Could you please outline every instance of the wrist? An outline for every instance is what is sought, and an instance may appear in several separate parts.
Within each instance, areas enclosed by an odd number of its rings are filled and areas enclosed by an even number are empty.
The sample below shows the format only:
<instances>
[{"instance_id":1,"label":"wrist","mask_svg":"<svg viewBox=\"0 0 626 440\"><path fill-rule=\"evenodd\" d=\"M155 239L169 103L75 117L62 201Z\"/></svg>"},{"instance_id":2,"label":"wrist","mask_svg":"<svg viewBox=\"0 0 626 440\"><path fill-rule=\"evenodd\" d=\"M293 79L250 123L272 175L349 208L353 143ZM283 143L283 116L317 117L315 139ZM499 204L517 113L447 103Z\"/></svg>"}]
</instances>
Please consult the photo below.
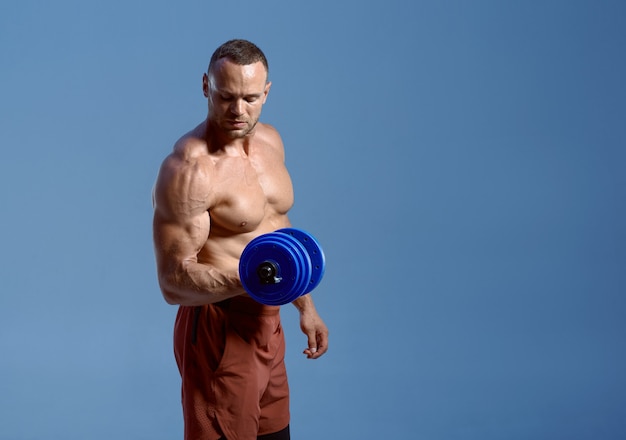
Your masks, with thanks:
<instances>
[{"instance_id":1,"label":"wrist","mask_svg":"<svg viewBox=\"0 0 626 440\"><path fill-rule=\"evenodd\" d=\"M309 294L301 296L296 299L292 303L298 310L302 314L309 312L316 310L315 309L313 302Z\"/></svg>"}]
</instances>

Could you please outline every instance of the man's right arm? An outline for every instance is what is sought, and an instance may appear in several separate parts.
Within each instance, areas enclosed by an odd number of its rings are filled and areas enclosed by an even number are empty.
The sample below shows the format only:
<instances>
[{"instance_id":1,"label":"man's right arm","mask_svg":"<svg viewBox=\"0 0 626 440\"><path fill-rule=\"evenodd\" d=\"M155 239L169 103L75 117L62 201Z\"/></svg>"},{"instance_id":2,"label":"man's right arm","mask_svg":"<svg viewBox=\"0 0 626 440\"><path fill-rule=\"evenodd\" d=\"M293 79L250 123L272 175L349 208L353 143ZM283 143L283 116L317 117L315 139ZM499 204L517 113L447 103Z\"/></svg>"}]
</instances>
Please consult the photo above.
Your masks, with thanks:
<instances>
[{"instance_id":1,"label":"man's right arm","mask_svg":"<svg viewBox=\"0 0 626 440\"><path fill-rule=\"evenodd\" d=\"M225 273L209 265L199 263L197 256L209 237L210 227L210 218L208 212L210 204L210 179L208 165L199 162L189 163L170 156L162 165L154 190L154 205L153 236L159 284L165 299L168 303L192 306L216 302L245 293L237 273Z\"/></svg>"}]
</instances>

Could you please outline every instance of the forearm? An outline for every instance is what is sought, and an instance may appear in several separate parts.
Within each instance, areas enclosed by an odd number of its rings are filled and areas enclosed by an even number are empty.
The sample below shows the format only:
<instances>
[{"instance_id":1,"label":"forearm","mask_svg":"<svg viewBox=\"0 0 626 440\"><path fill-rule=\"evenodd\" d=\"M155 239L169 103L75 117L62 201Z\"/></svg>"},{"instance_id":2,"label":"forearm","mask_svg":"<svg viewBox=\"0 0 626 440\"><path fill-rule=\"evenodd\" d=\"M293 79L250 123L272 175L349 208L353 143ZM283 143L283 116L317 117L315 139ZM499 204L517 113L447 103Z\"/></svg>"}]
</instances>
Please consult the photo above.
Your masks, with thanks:
<instances>
[{"instance_id":1,"label":"forearm","mask_svg":"<svg viewBox=\"0 0 626 440\"><path fill-rule=\"evenodd\" d=\"M328 329L318 314L313 303L312 297L308 294L298 298L292 302L300 313L300 327L307 337L308 342L308 346L303 353L310 359L316 359L323 355L328 349Z\"/></svg>"},{"instance_id":2,"label":"forearm","mask_svg":"<svg viewBox=\"0 0 626 440\"><path fill-rule=\"evenodd\" d=\"M188 306L200 305L218 302L245 293L240 281L238 272L227 272L221 271L212 266L195 262L187 262L177 271L160 279L161 290L167 303Z\"/></svg>"},{"instance_id":3,"label":"forearm","mask_svg":"<svg viewBox=\"0 0 626 440\"><path fill-rule=\"evenodd\" d=\"M305 295L301 296L296 299L291 303L299 310L300 314L307 313L317 313L312 299L309 293Z\"/></svg>"}]
</instances>

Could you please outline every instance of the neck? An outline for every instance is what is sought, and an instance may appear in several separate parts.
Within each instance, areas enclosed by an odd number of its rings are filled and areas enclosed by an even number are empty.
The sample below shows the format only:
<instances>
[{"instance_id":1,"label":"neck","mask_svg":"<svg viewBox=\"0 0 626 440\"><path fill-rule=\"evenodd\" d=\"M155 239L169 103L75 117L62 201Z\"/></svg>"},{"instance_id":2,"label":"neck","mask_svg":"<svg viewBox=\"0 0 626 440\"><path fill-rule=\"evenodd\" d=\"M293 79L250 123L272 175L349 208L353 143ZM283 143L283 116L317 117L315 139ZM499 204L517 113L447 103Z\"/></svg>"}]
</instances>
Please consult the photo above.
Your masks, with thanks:
<instances>
[{"instance_id":1,"label":"neck","mask_svg":"<svg viewBox=\"0 0 626 440\"><path fill-rule=\"evenodd\" d=\"M209 152L216 153L220 151L227 152L237 152L244 155L248 155L249 145L251 140L254 135L255 130L254 129L243 137L233 137L218 128L213 126L208 119L203 122L204 128L204 138L208 146Z\"/></svg>"}]
</instances>

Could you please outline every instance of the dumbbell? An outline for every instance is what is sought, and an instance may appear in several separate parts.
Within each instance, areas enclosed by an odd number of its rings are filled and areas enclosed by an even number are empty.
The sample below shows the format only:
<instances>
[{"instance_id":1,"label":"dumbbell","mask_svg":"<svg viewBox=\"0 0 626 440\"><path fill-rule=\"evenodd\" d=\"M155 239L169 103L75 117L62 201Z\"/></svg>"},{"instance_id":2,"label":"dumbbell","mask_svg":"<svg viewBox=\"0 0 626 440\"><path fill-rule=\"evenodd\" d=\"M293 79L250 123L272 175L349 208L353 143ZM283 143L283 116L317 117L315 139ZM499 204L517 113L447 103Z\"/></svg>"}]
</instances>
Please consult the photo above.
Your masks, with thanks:
<instances>
[{"instance_id":1,"label":"dumbbell","mask_svg":"<svg viewBox=\"0 0 626 440\"><path fill-rule=\"evenodd\" d=\"M245 248L241 256L239 266L239 273L242 284L247 293L258 302L268 305L282 305L293 301L299 297L310 292L321 282L325 269L325 257L321 247L315 238L307 232L297 228L285 228L273 232L261 235L253 239Z\"/></svg>"}]
</instances>

